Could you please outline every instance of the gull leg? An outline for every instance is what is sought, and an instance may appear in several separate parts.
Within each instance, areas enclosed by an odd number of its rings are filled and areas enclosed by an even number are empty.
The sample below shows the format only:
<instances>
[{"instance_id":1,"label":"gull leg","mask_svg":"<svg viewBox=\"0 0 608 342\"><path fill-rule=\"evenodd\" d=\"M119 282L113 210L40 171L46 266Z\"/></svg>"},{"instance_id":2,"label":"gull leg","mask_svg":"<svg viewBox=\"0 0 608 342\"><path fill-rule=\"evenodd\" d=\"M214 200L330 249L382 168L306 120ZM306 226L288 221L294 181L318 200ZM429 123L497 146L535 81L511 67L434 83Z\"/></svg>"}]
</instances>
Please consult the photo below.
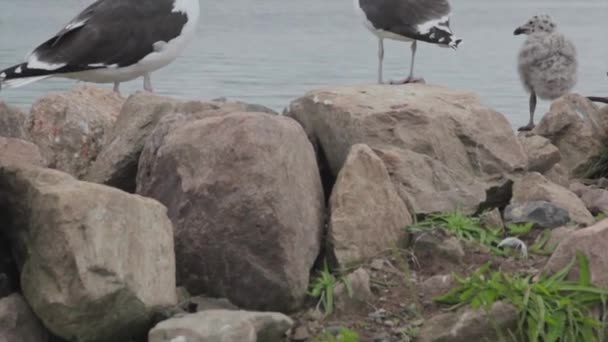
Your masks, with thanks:
<instances>
[{"instance_id":1,"label":"gull leg","mask_svg":"<svg viewBox=\"0 0 608 342\"><path fill-rule=\"evenodd\" d=\"M150 75L149 73L145 73L144 76L144 90L149 92L153 92L153 90Z\"/></svg>"},{"instance_id":2,"label":"gull leg","mask_svg":"<svg viewBox=\"0 0 608 342\"><path fill-rule=\"evenodd\" d=\"M383 68L384 50L383 39L380 38L378 42L378 84L383 84Z\"/></svg>"},{"instance_id":3,"label":"gull leg","mask_svg":"<svg viewBox=\"0 0 608 342\"><path fill-rule=\"evenodd\" d=\"M592 96L588 97L588 99L593 102L605 103L608 104L608 97L599 97Z\"/></svg>"},{"instance_id":4,"label":"gull leg","mask_svg":"<svg viewBox=\"0 0 608 342\"><path fill-rule=\"evenodd\" d=\"M534 122L534 118L535 110L537 102L537 98L534 90L532 90L530 95L529 104L530 115L530 119L529 123L525 126L519 128L518 130L521 131L531 131L535 126Z\"/></svg>"},{"instance_id":5,"label":"gull leg","mask_svg":"<svg viewBox=\"0 0 608 342\"><path fill-rule=\"evenodd\" d=\"M408 77L403 80L395 81L391 81L391 84L397 84L418 83L425 83L424 79L422 78L418 78L414 77L414 70L415 58L417 47L417 42L418 41L414 40L411 46L411 53L410 72Z\"/></svg>"},{"instance_id":6,"label":"gull leg","mask_svg":"<svg viewBox=\"0 0 608 342\"><path fill-rule=\"evenodd\" d=\"M120 95L120 89L119 91L120 82L114 82L113 89L113 91Z\"/></svg>"}]
</instances>

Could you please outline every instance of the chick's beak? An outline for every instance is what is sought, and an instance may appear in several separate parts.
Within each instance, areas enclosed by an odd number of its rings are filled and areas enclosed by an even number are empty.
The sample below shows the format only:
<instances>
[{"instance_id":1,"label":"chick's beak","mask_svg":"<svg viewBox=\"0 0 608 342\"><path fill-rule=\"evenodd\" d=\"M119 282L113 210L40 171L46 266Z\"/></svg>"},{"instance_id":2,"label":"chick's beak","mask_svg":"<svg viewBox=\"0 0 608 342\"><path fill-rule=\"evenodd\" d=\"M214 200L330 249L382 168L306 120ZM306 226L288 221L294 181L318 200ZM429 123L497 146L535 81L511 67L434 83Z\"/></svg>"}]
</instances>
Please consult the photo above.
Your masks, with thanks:
<instances>
[{"instance_id":1,"label":"chick's beak","mask_svg":"<svg viewBox=\"0 0 608 342\"><path fill-rule=\"evenodd\" d=\"M514 35L518 35L525 34L526 32L525 28L519 27L514 31Z\"/></svg>"}]
</instances>

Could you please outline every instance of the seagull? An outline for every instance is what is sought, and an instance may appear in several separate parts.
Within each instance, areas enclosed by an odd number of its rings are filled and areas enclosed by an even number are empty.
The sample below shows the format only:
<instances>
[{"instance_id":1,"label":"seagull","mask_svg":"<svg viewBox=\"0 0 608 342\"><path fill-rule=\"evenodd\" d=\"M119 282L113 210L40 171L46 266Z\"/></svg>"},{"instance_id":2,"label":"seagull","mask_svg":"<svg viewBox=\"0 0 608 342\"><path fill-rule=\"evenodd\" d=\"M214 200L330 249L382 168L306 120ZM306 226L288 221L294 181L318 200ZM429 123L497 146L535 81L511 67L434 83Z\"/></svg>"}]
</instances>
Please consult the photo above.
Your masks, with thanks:
<instances>
[{"instance_id":1,"label":"seagull","mask_svg":"<svg viewBox=\"0 0 608 342\"><path fill-rule=\"evenodd\" d=\"M528 36L519 52L518 63L518 69L521 81L526 91L530 93L529 105L530 117L529 123L518 131L528 131L534 129L534 115L538 96L542 99L553 100L566 94L574 87L577 81L577 59L575 46L563 35L557 31L555 22L547 15L535 15L525 24L519 27L514 31L514 35L524 34Z\"/></svg>"},{"instance_id":2,"label":"seagull","mask_svg":"<svg viewBox=\"0 0 608 342\"><path fill-rule=\"evenodd\" d=\"M149 74L167 65L179 56L195 35L200 13L198 0L98 0L85 9L56 34L40 45L27 55L24 62L0 71L0 88L14 88L52 77L62 77L97 83L114 83L114 92L119 92L119 84L143 76L143 89L150 92L154 91Z\"/></svg>"},{"instance_id":3,"label":"seagull","mask_svg":"<svg viewBox=\"0 0 608 342\"><path fill-rule=\"evenodd\" d=\"M451 9L449 0L354 0L355 10L361 18L365 27L378 37L378 83L383 84L383 77L382 73L384 53L384 39L388 39L411 42L411 59L409 76L403 80L389 83L398 84L424 82L424 79L414 77L414 63L417 46L417 42L421 41L455 49L459 46L462 40L454 36L449 24Z\"/></svg>"}]
</instances>

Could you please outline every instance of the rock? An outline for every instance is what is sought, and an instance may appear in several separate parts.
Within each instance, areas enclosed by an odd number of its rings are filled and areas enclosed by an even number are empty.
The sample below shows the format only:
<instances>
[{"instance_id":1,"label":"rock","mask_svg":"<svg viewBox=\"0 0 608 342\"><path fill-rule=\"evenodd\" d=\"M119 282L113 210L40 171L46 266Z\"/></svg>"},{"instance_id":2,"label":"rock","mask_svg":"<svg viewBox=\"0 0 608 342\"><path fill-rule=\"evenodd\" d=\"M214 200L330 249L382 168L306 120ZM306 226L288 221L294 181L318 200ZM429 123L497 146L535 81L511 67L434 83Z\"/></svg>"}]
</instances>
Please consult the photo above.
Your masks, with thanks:
<instances>
[{"instance_id":1,"label":"rock","mask_svg":"<svg viewBox=\"0 0 608 342\"><path fill-rule=\"evenodd\" d=\"M25 123L29 115L14 107L8 105L1 101L0 102L0 136L14 138L23 139L27 140L27 136L28 137Z\"/></svg>"},{"instance_id":2,"label":"rock","mask_svg":"<svg viewBox=\"0 0 608 342\"><path fill-rule=\"evenodd\" d=\"M21 284L24 295L36 314L53 333L65 339L83 342L117 340L125 341L139 333L146 333L152 312L158 307L176 305L175 268L172 227L164 207L155 201L96 184L81 182L62 172L34 167L0 167L0 193L8 194L5 208L10 224L9 234L17 263L21 272Z\"/></svg>"},{"instance_id":3,"label":"rock","mask_svg":"<svg viewBox=\"0 0 608 342\"><path fill-rule=\"evenodd\" d=\"M38 100L33 104L27 126L31 141L38 145L43 155L48 161L51 167L71 174L77 177L82 177L100 150L104 135L112 126L119 112L124 100L116 93L110 90L88 86L79 86L69 91L52 93Z\"/></svg>"},{"instance_id":4,"label":"rock","mask_svg":"<svg viewBox=\"0 0 608 342\"><path fill-rule=\"evenodd\" d=\"M585 193L591 189L592 188L578 181L575 181L570 184L569 185L569 190L579 197L582 197Z\"/></svg>"},{"instance_id":5,"label":"rock","mask_svg":"<svg viewBox=\"0 0 608 342\"><path fill-rule=\"evenodd\" d=\"M584 97L576 94L569 94L554 101L549 112L541 120L534 130L535 134L548 138L559 150L562 157L561 164L573 175L582 175L585 171L586 165L601 153L604 143L608 137L608 120L591 101Z\"/></svg>"},{"instance_id":6,"label":"rock","mask_svg":"<svg viewBox=\"0 0 608 342\"><path fill-rule=\"evenodd\" d=\"M551 230L551 236L545 245L545 249L553 251L561 242L569 238L570 234L571 234L577 230L572 227L561 227Z\"/></svg>"},{"instance_id":7,"label":"rock","mask_svg":"<svg viewBox=\"0 0 608 342\"><path fill-rule=\"evenodd\" d=\"M330 215L328 231L328 238L334 255L339 265L346 267L376 256L385 251L398 245L400 241L405 240L406 234L405 228L412 223L412 218L407 208L395 190L388 173L382 161L368 146L361 144L354 145L336 181L330 200Z\"/></svg>"},{"instance_id":8,"label":"rock","mask_svg":"<svg viewBox=\"0 0 608 342\"><path fill-rule=\"evenodd\" d=\"M487 228L504 228L504 224L500 210L496 207L495 209L488 211L483 212L479 217L481 225Z\"/></svg>"},{"instance_id":9,"label":"rock","mask_svg":"<svg viewBox=\"0 0 608 342\"><path fill-rule=\"evenodd\" d=\"M169 216L175 224L177 271L178 283L185 286L192 295L205 294L214 297L225 297L245 309L287 311L297 308L305 298L309 279L309 273L319 252L324 213L324 195L313 149L301 127L290 118L260 113L234 113L224 116L190 120L174 116L164 117L147 141L141 157L138 173L138 193L157 199L168 207Z\"/></svg>"},{"instance_id":10,"label":"rock","mask_svg":"<svg viewBox=\"0 0 608 342\"><path fill-rule=\"evenodd\" d=\"M371 290L370 283L370 275L365 269L360 268L346 276L345 280L349 285L352 293L349 292L345 284L341 283L334 288L335 302L337 311L344 313L349 313L354 311L368 308L368 303L373 300L374 296Z\"/></svg>"},{"instance_id":11,"label":"rock","mask_svg":"<svg viewBox=\"0 0 608 342\"><path fill-rule=\"evenodd\" d=\"M535 201L545 201L568 211L571 220L577 224L590 225L594 223L594 218L586 208L583 202L573 193L569 190L558 185L550 182L545 177L538 173L529 173L516 180L513 187L513 196L511 204L519 205Z\"/></svg>"},{"instance_id":12,"label":"rock","mask_svg":"<svg viewBox=\"0 0 608 342\"><path fill-rule=\"evenodd\" d=\"M555 166L548 171L544 173L545 178L546 178L550 181L563 187L568 188L570 184L570 178L569 171L565 167L560 164L556 164Z\"/></svg>"},{"instance_id":13,"label":"rock","mask_svg":"<svg viewBox=\"0 0 608 342\"><path fill-rule=\"evenodd\" d=\"M436 275L427 279L423 282L420 287L420 293L422 297L422 303L426 306L430 306L434 304L433 299L438 296L442 295L446 293L452 288L459 284L452 275Z\"/></svg>"},{"instance_id":14,"label":"rock","mask_svg":"<svg viewBox=\"0 0 608 342\"><path fill-rule=\"evenodd\" d=\"M605 271L608 267L608 256L606 253L606 246L608 243L608 220L603 220L590 227L577 230L568 235L557 247L548 261L545 267L545 273L554 273L562 269L575 259L577 250L585 253L588 259L592 283L597 286L603 288L608 287L608 272ZM575 264L570 273L571 279L575 279L578 275L578 266Z\"/></svg>"},{"instance_id":15,"label":"rock","mask_svg":"<svg viewBox=\"0 0 608 342\"><path fill-rule=\"evenodd\" d=\"M187 307L189 308L188 312L194 313L195 312L205 311L212 310L239 310L239 308L233 304L226 298L213 298L202 296L196 296L188 299L186 303Z\"/></svg>"},{"instance_id":16,"label":"rock","mask_svg":"<svg viewBox=\"0 0 608 342\"><path fill-rule=\"evenodd\" d=\"M453 265L461 264L465 255L464 249L462 243L458 238L449 235L441 230L434 230L414 234L412 239L413 243L412 248L414 254L422 269L427 270L433 274L441 273L452 270Z\"/></svg>"},{"instance_id":17,"label":"rock","mask_svg":"<svg viewBox=\"0 0 608 342\"><path fill-rule=\"evenodd\" d=\"M127 99L113 127L105 136L101 151L89 169L85 179L92 182L100 183L119 188L128 192L135 192L138 161L146 139L154 129L161 118L168 115L177 113L187 116L193 115L200 118L214 116L219 116L238 111L264 110L265 107L238 102L229 102L222 100L208 102L190 101L186 102L145 92L138 92Z\"/></svg>"},{"instance_id":18,"label":"rock","mask_svg":"<svg viewBox=\"0 0 608 342\"><path fill-rule=\"evenodd\" d=\"M281 341L286 332L292 327L293 321L288 317L280 313L212 310L171 319L160 323L150 331L148 342L182 342L191 341L262 342Z\"/></svg>"},{"instance_id":19,"label":"rock","mask_svg":"<svg viewBox=\"0 0 608 342\"><path fill-rule=\"evenodd\" d=\"M589 211L594 215L603 214L608 216L608 191L603 189L590 189L584 193L581 198L584 203Z\"/></svg>"},{"instance_id":20,"label":"rock","mask_svg":"<svg viewBox=\"0 0 608 342\"><path fill-rule=\"evenodd\" d=\"M530 202L512 204L506 207L505 212L505 221L509 224L517 224L534 223L534 226L538 228L555 228L566 225L570 222L570 216L567 210L566 210L546 201L532 201Z\"/></svg>"},{"instance_id":21,"label":"rock","mask_svg":"<svg viewBox=\"0 0 608 342\"><path fill-rule=\"evenodd\" d=\"M561 161L561 157L559 149L555 146L547 139L541 136L527 133L521 133L518 137L528 157L528 171L544 173L548 171Z\"/></svg>"},{"instance_id":22,"label":"rock","mask_svg":"<svg viewBox=\"0 0 608 342\"><path fill-rule=\"evenodd\" d=\"M291 103L286 114L300 122L317 148L321 160L327 160L331 175L336 176L341 169L352 146L358 143L367 144L384 162L398 193L413 214L422 214L459 210L467 213L475 213L483 203L496 201L486 193L496 185L494 181L514 171L526 169L527 158L509 123L503 115L481 105L478 97L470 92L455 91L436 86L416 84L399 87L388 87L380 85L356 86L345 86L313 91Z\"/></svg>"},{"instance_id":23,"label":"rock","mask_svg":"<svg viewBox=\"0 0 608 342\"><path fill-rule=\"evenodd\" d=\"M15 293L7 297L0 299L0 341L5 342L49 342L49 336L45 329L34 314L25 301L20 295Z\"/></svg>"},{"instance_id":24,"label":"rock","mask_svg":"<svg viewBox=\"0 0 608 342\"><path fill-rule=\"evenodd\" d=\"M419 334L418 342L446 342L493 341L498 340L497 329L508 336L508 329L516 329L518 320L518 313L515 307L501 302L494 303L489 312L482 308L474 309L466 307L456 312L445 313L435 316L425 322Z\"/></svg>"},{"instance_id":25,"label":"rock","mask_svg":"<svg viewBox=\"0 0 608 342\"><path fill-rule=\"evenodd\" d=\"M38 147L32 143L21 139L13 138L0 137L0 165L17 164L23 164L23 163L40 166L46 166L46 161L42 156Z\"/></svg>"}]
</instances>

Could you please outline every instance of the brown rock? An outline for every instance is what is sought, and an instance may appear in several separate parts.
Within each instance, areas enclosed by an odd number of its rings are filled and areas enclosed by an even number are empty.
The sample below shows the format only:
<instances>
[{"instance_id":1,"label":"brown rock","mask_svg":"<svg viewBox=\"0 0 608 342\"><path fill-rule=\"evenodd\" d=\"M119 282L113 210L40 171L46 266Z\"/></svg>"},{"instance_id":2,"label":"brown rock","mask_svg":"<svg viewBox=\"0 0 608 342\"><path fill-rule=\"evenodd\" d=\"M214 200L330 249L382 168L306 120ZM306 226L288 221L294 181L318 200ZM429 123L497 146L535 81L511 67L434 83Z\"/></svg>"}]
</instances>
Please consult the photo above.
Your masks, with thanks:
<instances>
[{"instance_id":1,"label":"brown rock","mask_svg":"<svg viewBox=\"0 0 608 342\"><path fill-rule=\"evenodd\" d=\"M420 267L433 274L440 273L444 273L450 271L454 265L461 265L465 256L465 250L461 241L456 237L452 236L441 230L437 229L413 234L412 242L412 251Z\"/></svg>"},{"instance_id":2,"label":"brown rock","mask_svg":"<svg viewBox=\"0 0 608 342\"><path fill-rule=\"evenodd\" d=\"M594 215L601 214L608 215L608 191L603 189L590 189L584 193L581 198L590 212Z\"/></svg>"},{"instance_id":3,"label":"brown rock","mask_svg":"<svg viewBox=\"0 0 608 342\"><path fill-rule=\"evenodd\" d=\"M412 218L407 208L396 192L386 169L382 161L367 145L359 144L353 146L349 155L342 169L339 174L330 199L330 216L328 237L337 261L342 266L347 266L378 255L394 247L405 238L406 234L405 228L412 223Z\"/></svg>"},{"instance_id":4,"label":"brown rock","mask_svg":"<svg viewBox=\"0 0 608 342\"><path fill-rule=\"evenodd\" d=\"M345 284L341 283L336 286L334 290L336 309L340 312L345 313L349 313L355 310L366 309L368 308L368 303L373 300L374 296L371 290L370 283L370 275L365 269L360 268L346 276L345 280L349 285L352 291L350 294Z\"/></svg>"},{"instance_id":5,"label":"brown rock","mask_svg":"<svg viewBox=\"0 0 608 342\"><path fill-rule=\"evenodd\" d=\"M49 342L49 337L45 329L24 300L19 294L13 294L0 300L0 341L5 342Z\"/></svg>"},{"instance_id":6,"label":"brown rock","mask_svg":"<svg viewBox=\"0 0 608 342\"><path fill-rule=\"evenodd\" d=\"M508 304L501 302L495 302L489 312L484 308L474 309L466 307L456 312L452 312L438 315L433 317L425 322L420 332L418 341L423 342L459 342L482 341L486 340L493 341L497 340L497 329L503 334L508 336L508 330L517 328L518 314L516 308Z\"/></svg>"},{"instance_id":7,"label":"brown rock","mask_svg":"<svg viewBox=\"0 0 608 342\"><path fill-rule=\"evenodd\" d=\"M170 114L178 113L187 116L194 116L200 118L223 115L237 111L263 110L265 107L238 102L229 102L222 100L207 102L190 101L186 102L145 92L138 92L127 99L115 124L104 137L103 146L99 154L89 169L85 179L92 182L100 183L119 188L128 192L136 192L136 179L138 162L145 140L154 129L161 118Z\"/></svg>"},{"instance_id":8,"label":"brown rock","mask_svg":"<svg viewBox=\"0 0 608 342\"><path fill-rule=\"evenodd\" d=\"M17 138L22 139L27 139L27 130L25 129L26 125L25 123L27 119L28 115L17 108L8 105L1 101L0 102L0 136L5 137Z\"/></svg>"},{"instance_id":9,"label":"brown rock","mask_svg":"<svg viewBox=\"0 0 608 342\"><path fill-rule=\"evenodd\" d=\"M559 149L562 157L561 164L573 175L579 175L585 171L585 166L597 156L599 155L604 145L604 141L608 138L608 120L591 101L584 97L576 94L569 94L553 102L550 111L546 114L535 128L534 133L547 138Z\"/></svg>"},{"instance_id":10,"label":"brown rock","mask_svg":"<svg viewBox=\"0 0 608 342\"><path fill-rule=\"evenodd\" d=\"M314 91L291 103L286 113L301 123L322 156L327 160L331 173L335 176L343 166L352 145L363 142L371 147L383 160L400 196L416 214L432 213L459 209L468 213L476 212L481 203L494 200L486 198L486 191L495 184L488 184L486 177L500 177L507 173L526 168L527 158L510 125L503 115L481 105L478 97L471 93L451 90L437 86L423 85L410 85L399 87L373 86L346 86Z\"/></svg>"},{"instance_id":11,"label":"brown rock","mask_svg":"<svg viewBox=\"0 0 608 342\"><path fill-rule=\"evenodd\" d=\"M175 224L176 252L179 285L184 285L193 296L202 293L216 297L226 297L240 307L262 310L290 310L299 306L305 297L311 268L319 252L324 210L323 191L313 149L302 129L297 123L287 117L257 113L234 113L228 115L195 120L173 115L164 117L148 139L141 157L138 173L138 193L158 199L168 207L169 216Z\"/></svg>"},{"instance_id":12,"label":"brown rock","mask_svg":"<svg viewBox=\"0 0 608 342\"><path fill-rule=\"evenodd\" d=\"M434 304L434 298L438 296L446 294L450 289L458 285L458 283L452 275L435 275L425 280L420 286L420 292L422 296L423 303L426 307Z\"/></svg>"},{"instance_id":13,"label":"brown rock","mask_svg":"<svg viewBox=\"0 0 608 342\"><path fill-rule=\"evenodd\" d=\"M28 123L28 132L31 137L31 141L38 145L43 155L48 161L51 167L71 174L78 177L83 177L91 162L95 160L100 149L105 134L112 126L119 112L124 100L113 91L89 86L79 86L69 91L52 93L38 100L33 104Z\"/></svg>"},{"instance_id":14,"label":"brown rock","mask_svg":"<svg viewBox=\"0 0 608 342\"><path fill-rule=\"evenodd\" d=\"M501 213L499 209L495 208L495 209L488 211L483 212L480 216L480 223L486 228L504 228L504 224L503 219Z\"/></svg>"},{"instance_id":15,"label":"brown rock","mask_svg":"<svg viewBox=\"0 0 608 342\"><path fill-rule=\"evenodd\" d=\"M563 187L568 188L570 184L570 178L569 171L565 167L560 164L556 164L553 168L543 174L548 180Z\"/></svg>"},{"instance_id":16,"label":"brown rock","mask_svg":"<svg viewBox=\"0 0 608 342\"><path fill-rule=\"evenodd\" d=\"M21 139L13 138L0 137L0 165L19 164L28 164L40 166L46 166L46 161L42 156L38 147L32 143Z\"/></svg>"},{"instance_id":17,"label":"brown rock","mask_svg":"<svg viewBox=\"0 0 608 342\"><path fill-rule=\"evenodd\" d=\"M583 202L571 191L549 181L544 177L538 173L529 173L516 180L513 187L513 193L512 204L524 204L528 202L541 201L546 201L556 206L567 210L572 221L579 224L590 225L594 223L594 218L586 208Z\"/></svg>"},{"instance_id":18,"label":"brown rock","mask_svg":"<svg viewBox=\"0 0 608 342\"><path fill-rule=\"evenodd\" d=\"M27 166L0 167L0 193L7 194L6 214L14 226L8 231L21 274L21 286L24 294L36 314L53 333L65 339L85 342L117 340L125 341L147 330L150 316L158 306L176 305L175 268L172 228L164 207L155 201L103 186L78 181L63 172Z\"/></svg>"},{"instance_id":19,"label":"brown rock","mask_svg":"<svg viewBox=\"0 0 608 342\"><path fill-rule=\"evenodd\" d=\"M544 173L552 169L556 164L560 162L561 158L560 152L557 147L552 144L548 139L538 135L521 133L518 137L528 157L528 171Z\"/></svg>"},{"instance_id":20,"label":"brown rock","mask_svg":"<svg viewBox=\"0 0 608 342\"><path fill-rule=\"evenodd\" d=\"M549 273L554 273L562 269L575 259L577 251L583 252L588 257L592 283L597 286L603 288L608 287L608 272L605 271L608 269L608 256L606 253L606 246L608 243L608 220L602 220L593 226L584 229L580 229L568 234L566 239L561 242L553 253L546 265L545 271ZM571 279L576 279L578 275L578 268L575 263L570 275Z\"/></svg>"}]
</instances>

